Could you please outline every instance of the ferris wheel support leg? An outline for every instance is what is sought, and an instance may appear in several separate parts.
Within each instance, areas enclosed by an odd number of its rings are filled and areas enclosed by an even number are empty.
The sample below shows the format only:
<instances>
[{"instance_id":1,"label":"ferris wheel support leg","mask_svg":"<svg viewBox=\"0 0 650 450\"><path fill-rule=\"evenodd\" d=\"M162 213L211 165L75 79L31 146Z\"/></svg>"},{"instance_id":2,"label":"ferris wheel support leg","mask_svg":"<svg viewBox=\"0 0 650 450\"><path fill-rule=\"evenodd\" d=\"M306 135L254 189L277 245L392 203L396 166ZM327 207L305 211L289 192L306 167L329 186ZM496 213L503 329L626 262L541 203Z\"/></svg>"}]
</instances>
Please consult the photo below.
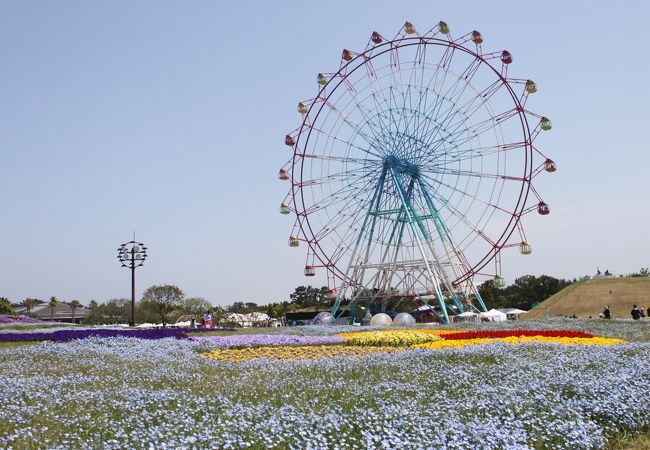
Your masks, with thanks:
<instances>
[{"instance_id":1,"label":"ferris wheel support leg","mask_svg":"<svg viewBox=\"0 0 650 450\"><path fill-rule=\"evenodd\" d=\"M459 269L461 266L465 271L468 269L457 256L455 251L460 251L455 246L450 232L442 220L439 212L434 204L431 196L422 180L419 180L420 187L434 222L435 226L444 248L446 255L457 280L463 275ZM469 283L470 289L465 289L461 287L463 296L470 299L470 294L475 294L482 307L485 308L484 304L473 284ZM456 294L455 290L451 290L454 302L458 306L460 311L465 311L465 307Z\"/></svg>"},{"instance_id":2,"label":"ferris wheel support leg","mask_svg":"<svg viewBox=\"0 0 650 450\"><path fill-rule=\"evenodd\" d=\"M442 310L444 314L446 323L449 323L449 320L444 297L440 289L439 279L431 265L427 257L421 238L415 225L416 220L419 224L419 217L416 216L409 202L406 200L404 191L394 169L390 166L390 174L406 213L407 219L416 243L422 257L431 281L435 290Z\"/></svg>"},{"instance_id":3,"label":"ferris wheel support leg","mask_svg":"<svg viewBox=\"0 0 650 450\"><path fill-rule=\"evenodd\" d=\"M355 243L355 247L350 259L348 266L331 313L335 317L347 289L350 285L345 286L348 283L350 272L357 256L368 222L369 218L372 214L373 207L378 203L382 192L387 170L388 169L384 168L377 184L375 187L372 198L369 204L368 210L361 228ZM356 295L351 299L352 305L356 305ZM372 233L374 229L375 214L373 218L373 222L370 240L372 237ZM366 261L368 257L368 252L366 252ZM354 320L353 315L351 320Z\"/></svg>"}]
</instances>

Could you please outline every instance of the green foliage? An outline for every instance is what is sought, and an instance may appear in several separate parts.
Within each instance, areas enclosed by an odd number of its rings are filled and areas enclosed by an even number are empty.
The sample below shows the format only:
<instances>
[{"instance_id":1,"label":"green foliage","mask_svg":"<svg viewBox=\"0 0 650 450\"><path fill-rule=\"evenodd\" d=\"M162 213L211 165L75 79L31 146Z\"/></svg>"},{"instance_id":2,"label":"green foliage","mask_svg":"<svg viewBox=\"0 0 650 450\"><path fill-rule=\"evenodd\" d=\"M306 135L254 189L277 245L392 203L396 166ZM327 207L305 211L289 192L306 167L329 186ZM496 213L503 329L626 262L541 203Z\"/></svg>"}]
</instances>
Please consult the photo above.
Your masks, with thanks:
<instances>
[{"instance_id":1,"label":"green foliage","mask_svg":"<svg viewBox=\"0 0 650 450\"><path fill-rule=\"evenodd\" d=\"M15 312L11 306L11 304L7 298L2 297L1 299L0 297L0 314L7 314L11 315L15 314Z\"/></svg>"},{"instance_id":2,"label":"green foliage","mask_svg":"<svg viewBox=\"0 0 650 450\"><path fill-rule=\"evenodd\" d=\"M650 269L646 267L647 268L642 267L639 272L632 273L627 276L632 277L646 277L650 276Z\"/></svg>"},{"instance_id":3,"label":"green foliage","mask_svg":"<svg viewBox=\"0 0 650 450\"><path fill-rule=\"evenodd\" d=\"M31 317L31 313L34 307L35 306L39 304L38 300L34 298L27 298L22 302L22 306L24 306L27 310L27 314Z\"/></svg>"},{"instance_id":4,"label":"green foliage","mask_svg":"<svg viewBox=\"0 0 650 450\"><path fill-rule=\"evenodd\" d=\"M50 319L53 320L54 316L54 311L58 304L58 300L55 296L51 296L53 297L50 297L48 304L49 305L51 314Z\"/></svg>"},{"instance_id":5,"label":"green foliage","mask_svg":"<svg viewBox=\"0 0 650 450\"><path fill-rule=\"evenodd\" d=\"M527 310L531 309L534 304L540 303L572 283L568 280L559 279L546 275L542 275L538 277L531 275L526 275L516 279L514 283L508 286L503 289L499 289L494 286L493 280L487 280L478 287L478 291L488 308L499 308L512 307Z\"/></svg>"},{"instance_id":6,"label":"green foliage","mask_svg":"<svg viewBox=\"0 0 650 450\"><path fill-rule=\"evenodd\" d=\"M77 309L81 307L83 305L77 300L73 300L69 303L70 309L71 307L71 312L73 320L74 322L75 317L75 313Z\"/></svg>"},{"instance_id":7,"label":"green foliage","mask_svg":"<svg viewBox=\"0 0 650 450\"><path fill-rule=\"evenodd\" d=\"M292 303L298 306L298 308L310 308L319 309L327 306L327 302L325 299L328 289L325 285L319 289L311 286L298 286L290 296Z\"/></svg>"},{"instance_id":8,"label":"green foliage","mask_svg":"<svg viewBox=\"0 0 650 450\"><path fill-rule=\"evenodd\" d=\"M201 297L192 297L190 298L184 298L180 309L182 314L190 314L199 316L204 314L208 311L215 309L213 305L205 299Z\"/></svg>"},{"instance_id":9,"label":"green foliage","mask_svg":"<svg viewBox=\"0 0 650 450\"><path fill-rule=\"evenodd\" d=\"M106 324L127 323L129 318L130 299L119 298L117 299L112 299L102 304L97 304L97 302L93 305L91 301L90 313L84 321L85 324Z\"/></svg>"},{"instance_id":10,"label":"green foliage","mask_svg":"<svg viewBox=\"0 0 650 450\"><path fill-rule=\"evenodd\" d=\"M180 309L183 303L184 293L179 287L172 285L156 285L147 289L143 295L140 305L140 309L155 313L158 317L163 326L167 323L169 314L176 310Z\"/></svg>"}]
</instances>

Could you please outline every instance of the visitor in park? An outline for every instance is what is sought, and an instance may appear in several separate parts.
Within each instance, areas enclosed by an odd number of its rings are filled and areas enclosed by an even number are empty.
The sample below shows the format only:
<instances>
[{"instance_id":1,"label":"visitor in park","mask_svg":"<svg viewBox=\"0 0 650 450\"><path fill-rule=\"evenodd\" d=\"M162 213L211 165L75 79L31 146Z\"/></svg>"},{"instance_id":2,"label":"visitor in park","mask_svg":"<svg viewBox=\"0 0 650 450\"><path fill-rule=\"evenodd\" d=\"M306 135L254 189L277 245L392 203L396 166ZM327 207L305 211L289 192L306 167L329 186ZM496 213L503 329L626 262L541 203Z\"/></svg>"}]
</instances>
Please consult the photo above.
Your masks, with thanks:
<instances>
[{"instance_id":1,"label":"visitor in park","mask_svg":"<svg viewBox=\"0 0 650 450\"><path fill-rule=\"evenodd\" d=\"M607 304L604 309L602 314L604 319L611 319L611 312L609 307Z\"/></svg>"},{"instance_id":2,"label":"visitor in park","mask_svg":"<svg viewBox=\"0 0 650 450\"><path fill-rule=\"evenodd\" d=\"M190 321L190 328L194 329L195 327L196 329L196 317L193 315L192 314Z\"/></svg>"},{"instance_id":3,"label":"visitor in park","mask_svg":"<svg viewBox=\"0 0 650 450\"><path fill-rule=\"evenodd\" d=\"M632 308L631 313L633 320L637 320L641 319L641 314L639 309L638 309L636 305L633 305L633 310Z\"/></svg>"},{"instance_id":4,"label":"visitor in park","mask_svg":"<svg viewBox=\"0 0 650 450\"><path fill-rule=\"evenodd\" d=\"M211 313L209 310L204 316L204 328L213 328L212 317Z\"/></svg>"},{"instance_id":5,"label":"visitor in park","mask_svg":"<svg viewBox=\"0 0 650 450\"><path fill-rule=\"evenodd\" d=\"M639 309L641 317L642 318L644 318L646 315L643 308L641 306Z\"/></svg>"}]
</instances>

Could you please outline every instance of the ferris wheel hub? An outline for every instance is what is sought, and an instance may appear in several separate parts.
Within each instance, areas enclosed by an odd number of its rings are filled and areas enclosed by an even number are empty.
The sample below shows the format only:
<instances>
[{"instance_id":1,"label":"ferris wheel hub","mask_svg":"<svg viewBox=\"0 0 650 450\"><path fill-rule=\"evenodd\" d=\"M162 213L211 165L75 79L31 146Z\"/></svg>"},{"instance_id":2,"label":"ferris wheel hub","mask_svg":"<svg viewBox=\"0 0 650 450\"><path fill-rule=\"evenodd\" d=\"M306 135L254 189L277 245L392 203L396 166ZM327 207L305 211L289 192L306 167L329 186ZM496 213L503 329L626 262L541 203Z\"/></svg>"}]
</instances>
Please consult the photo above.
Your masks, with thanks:
<instances>
[{"instance_id":1,"label":"ferris wheel hub","mask_svg":"<svg viewBox=\"0 0 650 450\"><path fill-rule=\"evenodd\" d=\"M400 158L394 155L390 155L384 158L384 167L387 169L392 169L397 173L409 175L417 179L420 175L420 169L418 165L410 162L402 158Z\"/></svg>"}]
</instances>

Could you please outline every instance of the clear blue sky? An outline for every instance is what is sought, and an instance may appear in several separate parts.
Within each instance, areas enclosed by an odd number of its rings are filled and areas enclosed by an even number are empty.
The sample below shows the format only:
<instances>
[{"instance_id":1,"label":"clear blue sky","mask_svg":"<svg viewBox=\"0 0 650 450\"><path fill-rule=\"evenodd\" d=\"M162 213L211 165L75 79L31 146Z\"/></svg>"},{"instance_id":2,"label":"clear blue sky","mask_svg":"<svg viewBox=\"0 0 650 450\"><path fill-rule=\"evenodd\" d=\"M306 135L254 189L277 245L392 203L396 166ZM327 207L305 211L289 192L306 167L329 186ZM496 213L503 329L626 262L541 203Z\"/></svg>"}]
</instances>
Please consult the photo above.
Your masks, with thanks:
<instances>
[{"instance_id":1,"label":"clear blue sky","mask_svg":"<svg viewBox=\"0 0 650 450\"><path fill-rule=\"evenodd\" d=\"M553 213L527 221L526 230L535 252L527 258L510 251L503 259L503 273L509 281L522 274L546 274L570 278L594 272L596 267L624 274L650 265L650 214L648 205L650 154L647 110L650 103L647 23L650 9L647 2L559 1L531 2L333 1L327 2L15 1L0 1L0 294L18 302L26 297L97 300L129 296L129 272L119 267L115 250L137 230L137 237L148 245L150 258L138 272L138 291L157 283L176 283L190 296L203 296L217 305L247 300L262 303L284 299L299 284L323 282L302 276L305 252L286 246L292 220L277 213L287 185L277 180L277 170L289 156L282 137L298 125L297 102L316 94L315 74L338 69L342 48L363 49L373 29L392 37L407 19L424 31L443 18L458 35L477 29L485 35L484 51L508 49L515 59L508 74L537 81L540 90L527 106L553 119L554 129L536 142L559 163L557 174L538 178L536 184Z\"/></svg>"}]
</instances>

